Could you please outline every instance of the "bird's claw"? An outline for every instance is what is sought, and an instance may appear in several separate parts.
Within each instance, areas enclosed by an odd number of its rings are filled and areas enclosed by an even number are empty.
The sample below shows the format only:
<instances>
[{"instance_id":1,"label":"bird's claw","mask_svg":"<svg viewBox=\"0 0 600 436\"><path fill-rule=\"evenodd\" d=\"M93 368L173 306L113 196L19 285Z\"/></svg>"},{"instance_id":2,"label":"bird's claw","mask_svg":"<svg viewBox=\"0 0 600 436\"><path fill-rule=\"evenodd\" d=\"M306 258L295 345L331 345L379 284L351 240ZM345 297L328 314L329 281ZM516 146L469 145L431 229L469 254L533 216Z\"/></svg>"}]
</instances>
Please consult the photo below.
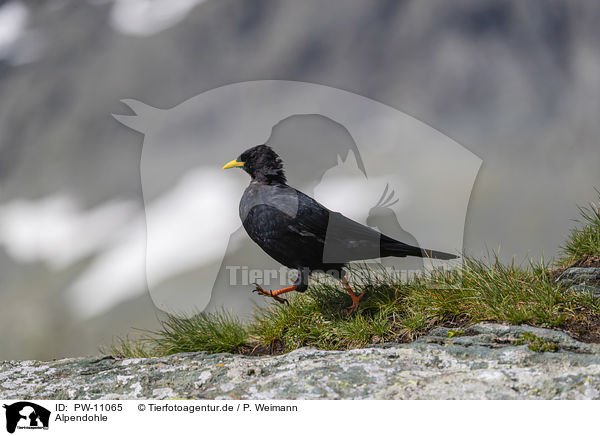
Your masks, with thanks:
<instances>
[{"instance_id":1,"label":"bird's claw","mask_svg":"<svg viewBox=\"0 0 600 436\"><path fill-rule=\"evenodd\" d=\"M255 283L254 282L255 288L252 292L255 292L261 295L270 297L283 304L289 304L288 300L280 297L276 295L273 295L272 291L268 291L264 290L261 286Z\"/></svg>"},{"instance_id":2,"label":"bird's claw","mask_svg":"<svg viewBox=\"0 0 600 436\"><path fill-rule=\"evenodd\" d=\"M362 290L364 291L359 295L358 296L352 293L350 295L352 299L352 305L351 305L346 308L350 310L349 311L348 315L351 315L358 309L360 300L362 299L365 294L366 290Z\"/></svg>"}]
</instances>

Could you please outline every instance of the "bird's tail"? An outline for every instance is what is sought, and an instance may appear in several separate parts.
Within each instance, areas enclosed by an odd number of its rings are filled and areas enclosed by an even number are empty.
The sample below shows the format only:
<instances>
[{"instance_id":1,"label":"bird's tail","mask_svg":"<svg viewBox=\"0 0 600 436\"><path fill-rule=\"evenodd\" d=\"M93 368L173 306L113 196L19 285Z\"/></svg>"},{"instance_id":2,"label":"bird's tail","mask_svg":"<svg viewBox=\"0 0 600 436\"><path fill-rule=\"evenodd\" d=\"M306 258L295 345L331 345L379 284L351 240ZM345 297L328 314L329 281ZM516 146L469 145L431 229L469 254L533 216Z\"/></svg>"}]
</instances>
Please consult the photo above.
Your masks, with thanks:
<instances>
[{"instance_id":1,"label":"bird's tail","mask_svg":"<svg viewBox=\"0 0 600 436\"><path fill-rule=\"evenodd\" d=\"M447 260L454 259L455 259L459 256L448 253L434 250L420 249L421 253L421 257L433 259Z\"/></svg>"},{"instance_id":2,"label":"bird's tail","mask_svg":"<svg viewBox=\"0 0 600 436\"><path fill-rule=\"evenodd\" d=\"M389 256L400 257L413 256L432 259L448 260L457 258L458 256L452 254L434 250L426 249L422 249L419 247L409 245L398 241L386 243L381 243L381 256L384 257Z\"/></svg>"}]
</instances>

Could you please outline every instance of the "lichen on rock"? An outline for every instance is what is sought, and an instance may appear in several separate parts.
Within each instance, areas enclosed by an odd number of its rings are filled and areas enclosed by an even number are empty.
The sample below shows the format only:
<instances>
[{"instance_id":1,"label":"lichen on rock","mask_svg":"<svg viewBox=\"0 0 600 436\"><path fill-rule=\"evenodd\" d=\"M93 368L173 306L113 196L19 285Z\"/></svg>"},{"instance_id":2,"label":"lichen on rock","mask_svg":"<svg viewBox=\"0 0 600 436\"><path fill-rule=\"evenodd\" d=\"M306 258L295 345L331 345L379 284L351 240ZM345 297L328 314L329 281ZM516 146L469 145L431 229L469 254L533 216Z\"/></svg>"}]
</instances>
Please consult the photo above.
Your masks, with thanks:
<instances>
[{"instance_id":1,"label":"lichen on rock","mask_svg":"<svg viewBox=\"0 0 600 436\"><path fill-rule=\"evenodd\" d=\"M438 328L410 344L385 344L347 351L323 351L310 348L302 348L283 355L255 357L229 354L187 353L155 358L118 360L109 357L64 359L51 362L23 361L5 361L0 364L0 396L7 398L42 399L150 399L188 398L203 399L507 399L530 398L565 399L600 399L600 345L582 343L561 332L535 327L480 323L454 335L444 328ZM543 347L530 347L532 338L539 338L540 343L553 343L556 348L547 353Z\"/></svg>"}]
</instances>

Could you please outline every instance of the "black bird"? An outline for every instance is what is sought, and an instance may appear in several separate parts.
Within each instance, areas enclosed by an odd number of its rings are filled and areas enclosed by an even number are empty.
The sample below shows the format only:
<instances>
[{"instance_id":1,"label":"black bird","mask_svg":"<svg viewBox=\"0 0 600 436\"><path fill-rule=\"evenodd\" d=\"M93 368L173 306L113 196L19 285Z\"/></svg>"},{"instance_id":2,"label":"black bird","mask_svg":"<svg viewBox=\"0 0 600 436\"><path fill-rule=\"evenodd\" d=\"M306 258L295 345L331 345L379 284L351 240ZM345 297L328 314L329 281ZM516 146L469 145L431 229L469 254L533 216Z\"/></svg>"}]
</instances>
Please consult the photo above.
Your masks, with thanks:
<instances>
[{"instance_id":1,"label":"black bird","mask_svg":"<svg viewBox=\"0 0 600 436\"><path fill-rule=\"evenodd\" d=\"M305 292L310 274L315 271L324 271L339 278L352 299L353 303L349 308L351 313L355 311L364 294L355 295L345 277L344 267L351 261L391 256L398 257L414 256L448 260L458 256L433 250L425 250L393 239L327 208L303 193L287 185L282 160L268 145L259 145L245 151L236 159L224 165L223 169L242 167L251 177L251 182L244 192L239 205L239 214L244 227L250 238L275 260L287 267L298 271L298 278L292 286L273 291L266 291L256 284L256 290L259 294L271 297L282 303L288 301L278 296L291 291Z\"/></svg>"}]
</instances>

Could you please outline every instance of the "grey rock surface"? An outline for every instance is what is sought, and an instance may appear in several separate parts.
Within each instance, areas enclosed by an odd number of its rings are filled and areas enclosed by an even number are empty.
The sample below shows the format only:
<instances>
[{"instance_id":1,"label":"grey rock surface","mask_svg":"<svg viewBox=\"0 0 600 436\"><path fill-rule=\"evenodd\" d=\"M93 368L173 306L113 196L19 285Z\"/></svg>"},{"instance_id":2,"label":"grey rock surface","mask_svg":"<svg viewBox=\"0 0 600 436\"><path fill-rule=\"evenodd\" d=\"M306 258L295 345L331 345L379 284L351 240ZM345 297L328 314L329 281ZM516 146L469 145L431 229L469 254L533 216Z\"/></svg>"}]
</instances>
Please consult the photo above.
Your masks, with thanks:
<instances>
[{"instance_id":1,"label":"grey rock surface","mask_svg":"<svg viewBox=\"0 0 600 436\"><path fill-rule=\"evenodd\" d=\"M600 268L596 267L573 267L566 270L555 280L560 283L569 291L580 293L588 293L597 298L600 297Z\"/></svg>"},{"instance_id":2,"label":"grey rock surface","mask_svg":"<svg viewBox=\"0 0 600 436\"><path fill-rule=\"evenodd\" d=\"M565 270L557 279L557 281L562 283L567 284L579 283L589 281L596 282L600 282L600 268L596 267L573 267Z\"/></svg>"},{"instance_id":3,"label":"grey rock surface","mask_svg":"<svg viewBox=\"0 0 600 436\"><path fill-rule=\"evenodd\" d=\"M207 399L535 399L600 399L600 345L580 343L564 333L540 328L481 323L459 332L440 327L411 344L387 344L342 352L302 348L284 355L255 357L226 354L188 353L156 358L115 360L111 358L74 358L49 362L31 361L5 361L0 364L0 397L35 399L165 399L184 398ZM553 352L541 352L539 344L551 344Z\"/></svg>"}]
</instances>

